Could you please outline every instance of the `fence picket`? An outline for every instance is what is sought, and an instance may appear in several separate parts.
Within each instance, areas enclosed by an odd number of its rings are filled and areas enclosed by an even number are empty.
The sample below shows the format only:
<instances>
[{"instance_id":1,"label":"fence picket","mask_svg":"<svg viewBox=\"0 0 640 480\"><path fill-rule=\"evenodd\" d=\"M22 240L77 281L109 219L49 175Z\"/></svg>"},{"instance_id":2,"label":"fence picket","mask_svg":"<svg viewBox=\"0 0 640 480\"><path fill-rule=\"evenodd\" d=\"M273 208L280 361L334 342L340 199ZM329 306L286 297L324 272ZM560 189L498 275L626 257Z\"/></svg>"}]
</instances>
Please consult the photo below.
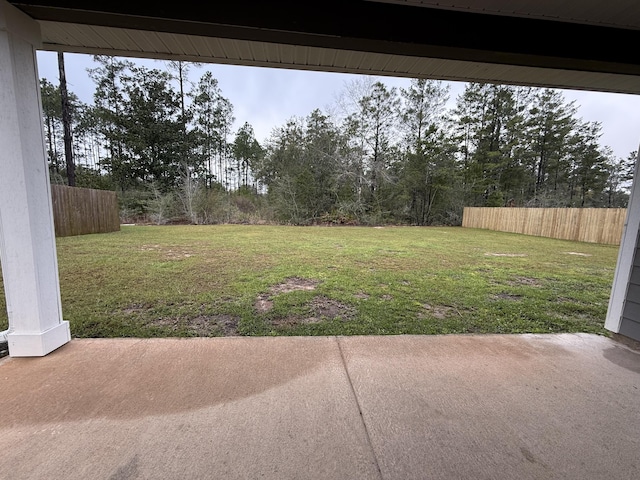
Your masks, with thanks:
<instances>
[{"instance_id":1,"label":"fence picket","mask_svg":"<svg viewBox=\"0 0 640 480\"><path fill-rule=\"evenodd\" d=\"M106 233L120 230L120 223L117 196L115 192L57 185L51 185L51 189L55 231L57 237L88 234L93 233Z\"/></svg>"},{"instance_id":2,"label":"fence picket","mask_svg":"<svg viewBox=\"0 0 640 480\"><path fill-rule=\"evenodd\" d=\"M516 208L494 207L464 207L462 226L466 228L477 228L539 236L561 239L604 244L619 245L626 216L626 209L622 208Z\"/></svg>"}]
</instances>

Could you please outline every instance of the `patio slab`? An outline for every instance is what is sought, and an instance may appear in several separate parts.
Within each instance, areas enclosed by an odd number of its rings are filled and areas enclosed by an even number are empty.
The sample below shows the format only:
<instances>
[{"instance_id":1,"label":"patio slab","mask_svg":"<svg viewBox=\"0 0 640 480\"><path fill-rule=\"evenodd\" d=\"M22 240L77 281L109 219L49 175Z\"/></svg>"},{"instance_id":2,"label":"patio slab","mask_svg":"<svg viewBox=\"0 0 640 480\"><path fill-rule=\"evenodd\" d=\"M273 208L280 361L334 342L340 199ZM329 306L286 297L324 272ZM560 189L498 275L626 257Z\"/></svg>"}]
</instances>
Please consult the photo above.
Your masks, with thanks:
<instances>
[{"instance_id":1,"label":"patio slab","mask_svg":"<svg viewBox=\"0 0 640 480\"><path fill-rule=\"evenodd\" d=\"M496 335L153 339L76 339L44 358L5 358L0 361L0 479L191 479L195 478L254 479L477 479L636 479L640 474L640 353L614 340L594 335L570 334L564 335Z\"/></svg>"},{"instance_id":2,"label":"patio slab","mask_svg":"<svg viewBox=\"0 0 640 480\"><path fill-rule=\"evenodd\" d=\"M576 334L572 335L535 335L412 337L357 337L343 340L344 356L383 477L393 479L623 479L640 479L640 354L604 337Z\"/></svg>"},{"instance_id":3,"label":"patio slab","mask_svg":"<svg viewBox=\"0 0 640 480\"><path fill-rule=\"evenodd\" d=\"M288 479L310 474L313 478L380 478L335 338L201 338L177 340L75 340L46 357L5 359L0 364L2 424L0 428L0 478L7 479Z\"/></svg>"}]
</instances>

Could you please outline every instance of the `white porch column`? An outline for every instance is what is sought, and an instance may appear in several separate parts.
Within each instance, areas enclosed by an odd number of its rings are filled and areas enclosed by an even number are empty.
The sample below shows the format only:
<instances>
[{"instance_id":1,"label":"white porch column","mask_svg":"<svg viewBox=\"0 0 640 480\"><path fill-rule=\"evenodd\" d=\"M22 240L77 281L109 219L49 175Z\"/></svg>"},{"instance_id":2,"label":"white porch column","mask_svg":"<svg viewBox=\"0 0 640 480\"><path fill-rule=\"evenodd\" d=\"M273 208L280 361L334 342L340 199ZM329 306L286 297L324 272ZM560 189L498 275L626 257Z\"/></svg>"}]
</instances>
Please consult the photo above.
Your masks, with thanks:
<instances>
[{"instance_id":1,"label":"white porch column","mask_svg":"<svg viewBox=\"0 0 640 480\"><path fill-rule=\"evenodd\" d=\"M38 24L5 1L0 0L0 252L9 323L8 343L10 356L44 356L70 340L69 325L62 318L51 196L42 125L42 114L36 58L36 50L41 40Z\"/></svg>"},{"instance_id":2,"label":"white porch column","mask_svg":"<svg viewBox=\"0 0 640 480\"><path fill-rule=\"evenodd\" d=\"M640 147L637 154L632 186L627 210L627 214L622 236L610 299L604 328L619 334L622 321L623 311L632 274L640 230L640 161Z\"/></svg>"}]
</instances>

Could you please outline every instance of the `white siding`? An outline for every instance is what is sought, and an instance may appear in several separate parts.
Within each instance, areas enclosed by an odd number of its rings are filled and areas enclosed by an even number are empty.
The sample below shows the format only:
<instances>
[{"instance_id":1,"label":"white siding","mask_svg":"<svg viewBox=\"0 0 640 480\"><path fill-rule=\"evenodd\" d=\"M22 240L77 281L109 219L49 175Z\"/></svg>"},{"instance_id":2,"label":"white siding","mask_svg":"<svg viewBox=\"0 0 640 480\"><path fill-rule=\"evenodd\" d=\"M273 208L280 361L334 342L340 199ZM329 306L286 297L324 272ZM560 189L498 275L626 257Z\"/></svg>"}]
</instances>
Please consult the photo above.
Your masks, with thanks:
<instances>
[{"instance_id":1,"label":"white siding","mask_svg":"<svg viewBox=\"0 0 640 480\"><path fill-rule=\"evenodd\" d=\"M619 333L640 341L640 249L637 245L635 252L631 274L624 305Z\"/></svg>"}]
</instances>

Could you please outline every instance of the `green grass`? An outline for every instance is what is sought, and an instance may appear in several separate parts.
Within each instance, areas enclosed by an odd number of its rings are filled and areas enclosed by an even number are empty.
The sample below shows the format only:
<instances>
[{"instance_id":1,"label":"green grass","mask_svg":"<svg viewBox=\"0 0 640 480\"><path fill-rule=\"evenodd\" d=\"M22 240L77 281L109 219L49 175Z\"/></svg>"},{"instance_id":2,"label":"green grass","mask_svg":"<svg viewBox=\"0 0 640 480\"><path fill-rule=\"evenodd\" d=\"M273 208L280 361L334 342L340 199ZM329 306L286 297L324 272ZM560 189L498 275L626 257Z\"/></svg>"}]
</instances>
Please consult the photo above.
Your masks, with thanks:
<instances>
[{"instance_id":1,"label":"green grass","mask_svg":"<svg viewBox=\"0 0 640 480\"><path fill-rule=\"evenodd\" d=\"M603 326L618 251L618 247L557 240L473 229L401 227L374 228L364 227L201 226L141 227L124 227L117 233L61 238L57 239L64 318L69 320L74 337L120 337L251 335L312 335L579 332L605 333ZM308 290L282 291L287 279L305 279ZM6 316L0 319L0 329L6 326ZM4 298L0 297L4 315Z\"/></svg>"}]
</instances>

